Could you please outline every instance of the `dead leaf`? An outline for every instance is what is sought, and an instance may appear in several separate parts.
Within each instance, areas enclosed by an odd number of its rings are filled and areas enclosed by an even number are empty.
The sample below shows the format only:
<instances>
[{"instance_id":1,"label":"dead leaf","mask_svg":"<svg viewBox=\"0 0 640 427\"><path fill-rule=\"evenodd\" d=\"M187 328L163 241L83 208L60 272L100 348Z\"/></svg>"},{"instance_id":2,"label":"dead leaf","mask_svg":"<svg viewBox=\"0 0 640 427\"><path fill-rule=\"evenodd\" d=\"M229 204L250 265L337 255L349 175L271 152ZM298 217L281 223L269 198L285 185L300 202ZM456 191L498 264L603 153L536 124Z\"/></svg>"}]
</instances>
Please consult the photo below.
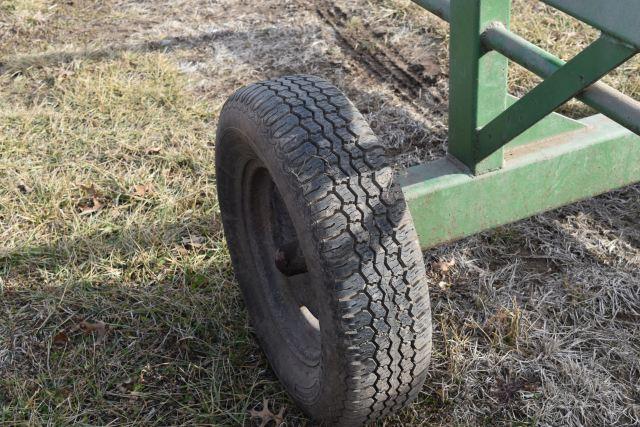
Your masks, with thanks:
<instances>
[{"instance_id":1,"label":"dead leaf","mask_svg":"<svg viewBox=\"0 0 640 427\"><path fill-rule=\"evenodd\" d=\"M32 192L34 190L23 182L19 182L17 186L18 190L23 194L28 194Z\"/></svg>"},{"instance_id":2,"label":"dead leaf","mask_svg":"<svg viewBox=\"0 0 640 427\"><path fill-rule=\"evenodd\" d=\"M133 379L130 378L117 385L117 389L122 393L124 394L128 394L131 390L133 386Z\"/></svg>"},{"instance_id":3,"label":"dead leaf","mask_svg":"<svg viewBox=\"0 0 640 427\"><path fill-rule=\"evenodd\" d=\"M436 390L436 392L442 402L446 402L448 399L448 393L447 389L443 383L440 388Z\"/></svg>"},{"instance_id":4,"label":"dead leaf","mask_svg":"<svg viewBox=\"0 0 640 427\"><path fill-rule=\"evenodd\" d=\"M65 69L60 71L59 70L57 78L62 81L63 80L67 79L70 77L74 76L76 73L73 71L69 69Z\"/></svg>"},{"instance_id":5,"label":"dead leaf","mask_svg":"<svg viewBox=\"0 0 640 427\"><path fill-rule=\"evenodd\" d=\"M450 270L455 264L455 259L452 258L452 259L448 261L446 260L441 260L435 264L434 268L439 271L442 272L446 272Z\"/></svg>"},{"instance_id":6,"label":"dead leaf","mask_svg":"<svg viewBox=\"0 0 640 427\"><path fill-rule=\"evenodd\" d=\"M65 332L64 331L60 331L53 337L52 341L54 345L59 346L64 346L68 341L69 343L69 338Z\"/></svg>"},{"instance_id":7,"label":"dead leaf","mask_svg":"<svg viewBox=\"0 0 640 427\"><path fill-rule=\"evenodd\" d=\"M517 397L517 393L524 389L526 382L520 379L513 381L506 381L499 379L497 381L496 394L500 403L505 404L509 403Z\"/></svg>"},{"instance_id":8,"label":"dead leaf","mask_svg":"<svg viewBox=\"0 0 640 427\"><path fill-rule=\"evenodd\" d=\"M96 196L93 196L90 202L80 208L81 210L80 215L88 215L96 212L100 210L103 206L103 205L98 199Z\"/></svg>"},{"instance_id":9,"label":"dead leaf","mask_svg":"<svg viewBox=\"0 0 640 427\"><path fill-rule=\"evenodd\" d=\"M143 393L138 391L131 391L129 395L129 400L131 401L135 401L139 399L139 397L143 396Z\"/></svg>"},{"instance_id":10,"label":"dead leaf","mask_svg":"<svg viewBox=\"0 0 640 427\"><path fill-rule=\"evenodd\" d=\"M279 426L283 424L284 422L284 416L285 408L283 405L278 412L278 413L274 415L274 419L273 417L276 426Z\"/></svg>"},{"instance_id":11,"label":"dead leaf","mask_svg":"<svg viewBox=\"0 0 640 427\"><path fill-rule=\"evenodd\" d=\"M86 321L83 321L78 324L79 328L83 333L88 334L95 333L96 339L96 344L100 344L103 342L106 335L106 325L104 322L100 321L94 323Z\"/></svg>"},{"instance_id":12,"label":"dead leaf","mask_svg":"<svg viewBox=\"0 0 640 427\"><path fill-rule=\"evenodd\" d=\"M250 418L259 418L260 422L259 427L265 427L270 421L274 421L275 425L279 426L283 424L285 407L281 407L278 413L274 414L269 408L269 400L265 398L262 404L262 409L258 411L258 410L253 409L249 411Z\"/></svg>"},{"instance_id":13,"label":"dead leaf","mask_svg":"<svg viewBox=\"0 0 640 427\"><path fill-rule=\"evenodd\" d=\"M183 246L177 246L176 249L177 252L182 255L186 255L189 254L189 250Z\"/></svg>"},{"instance_id":14,"label":"dead leaf","mask_svg":"<svg viewBox=\"0 0 640 427\"><path fill-rule=\"evenodd\" d=\"M182 238L182 242L183 246L187 248L194 249L198 248L204 245L205 241L205 238L201 236L188 236Z\"/></svg>"},{"instance_id":15,"label":"dead leaf","mask_svg":"<svg viewBox=\"0 0 640 427\"><path fill-rule=\"evenodd\" d=\"M135 185L134 184L133 190L132 192L134 196L143 197L147 194L152 193L153 189L153 186L150 182L149 184Z\"/></svg>"},{"instance_id":16,"label":"dead leaf","mask_svg":"<svg viewBox=\"0 0 640 427\"><path fill-rule=\"evenodd\" d=\"M452 284L445 281L440 281L438 285L442 290L446 290L450 288Z\"/></svg>"},{"instance_id":17,"label":"dead leaf","mask_svg":"<svg viewBox=\"0 0 640 427\"><path fill-rule=\"evenodd\" d=\"M93 198L97 197L101 195L98 189L96 188L94 183L89 183L91 184L81 184L79 185L82 190L90 197Z\"/></svg>"}]
</instances>

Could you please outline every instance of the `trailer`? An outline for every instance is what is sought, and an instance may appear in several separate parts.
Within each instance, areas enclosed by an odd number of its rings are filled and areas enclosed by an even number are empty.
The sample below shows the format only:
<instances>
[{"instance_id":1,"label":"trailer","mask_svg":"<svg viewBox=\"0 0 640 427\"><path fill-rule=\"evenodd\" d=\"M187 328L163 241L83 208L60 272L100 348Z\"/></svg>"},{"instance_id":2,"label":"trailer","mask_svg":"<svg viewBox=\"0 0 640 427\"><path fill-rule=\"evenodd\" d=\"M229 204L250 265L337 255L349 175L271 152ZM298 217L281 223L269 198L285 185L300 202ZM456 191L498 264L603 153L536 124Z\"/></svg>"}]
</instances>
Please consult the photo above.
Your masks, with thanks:
<instances>
[{"instance_id":1,"label":"trailer","mask_svg":"<svg viewBox=\"0 0 640 427\"><path fill-rule=\"evenodd\" d=\"M509 31L511 0L413 0L417 4L450 23L450 76L448 156L395 173L386 161L384 149L360 113L340 90L322 78L306 75L287 76L246 86L230 96L220 115L216 146L216 176L223 224L233 265L254 329L271 366L294 401L312 418L327 425L353 426L366 424L401 409L416 397L427 377L431 348L431 314L422 250L461 238L640 181L640 103L598 80L636 55L640 49L640 3L636 0L541 0L601 31L601 36L567 63ZM520 99L508 94L506 77L510 60L540 76L544 80ZM578 121L554 112L574 97L601 113Z\"/></svg>"}]
</instances>

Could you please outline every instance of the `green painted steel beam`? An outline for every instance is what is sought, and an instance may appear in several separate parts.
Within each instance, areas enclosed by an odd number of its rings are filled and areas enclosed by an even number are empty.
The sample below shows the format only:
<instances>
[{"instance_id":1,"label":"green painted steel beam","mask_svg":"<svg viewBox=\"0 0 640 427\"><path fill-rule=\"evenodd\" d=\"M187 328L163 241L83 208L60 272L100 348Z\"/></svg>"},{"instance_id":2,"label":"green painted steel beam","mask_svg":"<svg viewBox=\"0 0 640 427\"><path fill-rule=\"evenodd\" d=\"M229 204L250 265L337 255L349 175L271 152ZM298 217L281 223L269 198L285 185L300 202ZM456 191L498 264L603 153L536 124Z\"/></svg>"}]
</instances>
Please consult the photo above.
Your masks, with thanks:
<instances>
[{"instance_id":1,"label":"green painted steel beam","mask_svg":"<svg viewBox=\"0 0 640 427\"><path fill-rule=\"evenodd\" d=\"M501 150L494 150L488 155L478 158L477 153L481 152L478 146L477 129L489 123L507 108L507 85L508 59L497 52L483 52L480 36L488 25L498 22L508 28L510 16L510 0L451 0L450 79L449 110L449 136L448 153L458 159L477 175L502 167L503 157Z\"/></svg>"},{"instance_id":2,"label":"green painted steel beam","mask_svg":"<svg viewBox=\"0 0 640 427\"><path fill-rule=\"evenodd\" d=\"M565 64L565 62L499 25L494 25L486 29L482 36L483 44L489 49L498 51L508 58L545 79L554 73ZM576 96L578 99L620 124L640 135L640 102L620 92L601 82L597 82L592 85Z\"/></svg>"},{"instance_id":3,"label":"green painted steel beam","mask_svg":"<svg viewBox=\"0 0 640 427\"><path fill-rule=\"evenodd\" d=\"M640 137L600 114L581 121L587 129L516 148L505 155L505 164L502 169L478 176L471 175L455 162L447 158L410 168L401 176L402 188L415 224L421 245L425 249L502 225L640 181Z\"/></svg>"},{"instance_id":4,"label":"green painted steel beam","mask_svg":"<svg viewBox=\"0 0 640 427\"><path fill-rule=\"evenodd\" d=\"M627 45L622 44L607 36L602 36L556 72L549 77L479 131L478 143L476 147L478 159L492 158L497 150L575 96L609 72L635 55L635 51Z\"/></svg>"},{"instance_id":5,"label":"green painted steel beam","mask_svg":"<svg viewBox=\"0 0 640 427\"><path fill-rule=\"evenodd\" d=\"M541 0L544 2L586 23L626 42L640 49L640 2L637 0Z\"/></svg>"}]
</instances>

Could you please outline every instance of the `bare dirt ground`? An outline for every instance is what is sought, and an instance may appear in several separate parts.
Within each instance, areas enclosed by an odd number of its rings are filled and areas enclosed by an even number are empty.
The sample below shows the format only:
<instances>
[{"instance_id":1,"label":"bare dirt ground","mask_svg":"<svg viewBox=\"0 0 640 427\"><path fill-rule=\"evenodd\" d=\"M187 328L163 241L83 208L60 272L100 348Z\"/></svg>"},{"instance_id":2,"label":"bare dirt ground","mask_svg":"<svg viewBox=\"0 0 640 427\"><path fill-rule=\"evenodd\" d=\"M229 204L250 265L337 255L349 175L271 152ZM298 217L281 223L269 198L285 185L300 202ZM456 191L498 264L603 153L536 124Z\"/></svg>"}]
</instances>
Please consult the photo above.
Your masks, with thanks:
<instances>
[{"instance_id":1,"label":"bare dirt ground","mask_svg":"<svg viewBox=\"0 0 640 427\"><path fill-rule=\"evenodd\" d=\"M324 76L343 89L365 115L399 168L444 155L447 129L447 26L405 0L358 1L130 0L0 0L0 424L193 425L259 425L261 419L251 416L268 401L271 424L302 425L310 423L286 397L252 336L234 279L219 221L213 163L216 116L231 91L253 81L299 72ZM432 372L417 402L383 425L640 425L640 187L633 186L425 252L435 324ZM517 0L513 26L521 34L567 58L594 37L594 33L531 0ZM610 82L637 99L640 92L638 60L608 77ZM537 81L515 67L511 74L512 91L520 94ZM573 103L563 111L578 117L589 110Z\"/></svg>"}]
</instances>

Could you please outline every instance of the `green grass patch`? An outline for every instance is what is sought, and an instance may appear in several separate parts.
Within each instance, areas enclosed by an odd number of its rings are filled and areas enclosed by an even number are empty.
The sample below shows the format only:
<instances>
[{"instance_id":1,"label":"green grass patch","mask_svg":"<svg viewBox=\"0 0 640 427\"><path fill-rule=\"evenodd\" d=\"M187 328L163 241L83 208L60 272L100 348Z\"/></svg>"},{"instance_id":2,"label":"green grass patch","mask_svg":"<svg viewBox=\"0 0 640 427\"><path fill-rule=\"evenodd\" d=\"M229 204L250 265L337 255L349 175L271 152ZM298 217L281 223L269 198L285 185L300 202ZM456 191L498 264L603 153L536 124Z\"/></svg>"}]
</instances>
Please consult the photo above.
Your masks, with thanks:
<instances>
[{"instance_id":1,"label":"green grass patch","mask_svg":"<svg viewBox=\"0 0 640 427\"><path fill-rule=\"evenodd\" d=\"M0 350L0 363L6 367L0 381L3 404L0 423L70 424L77 423L104 424L123 417L133 423L181 424L186 423L243 424L248 406L261 399L261 394L279 395L279 388L249 332L219 223L214 170L214 115L219 107L195 98L175 66L160 54L124 54L107 61L87 61L27 70L2 77L0 124L0 228L2 243L0 251ZM83 331L81 322L104 323L104 331Z\"/></svg>"}]
</instances>

